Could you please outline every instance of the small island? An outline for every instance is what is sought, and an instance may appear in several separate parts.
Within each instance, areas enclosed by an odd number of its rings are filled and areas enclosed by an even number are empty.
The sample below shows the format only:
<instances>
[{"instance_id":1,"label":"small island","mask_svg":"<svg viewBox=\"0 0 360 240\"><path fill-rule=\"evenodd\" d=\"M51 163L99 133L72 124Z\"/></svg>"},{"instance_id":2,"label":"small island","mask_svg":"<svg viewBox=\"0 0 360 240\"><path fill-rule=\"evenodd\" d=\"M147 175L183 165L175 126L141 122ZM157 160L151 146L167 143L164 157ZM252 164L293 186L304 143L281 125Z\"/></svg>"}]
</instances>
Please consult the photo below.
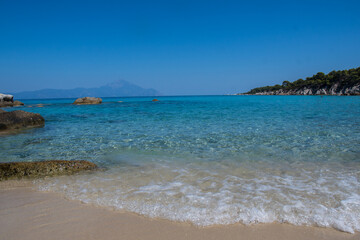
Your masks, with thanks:
<instances>
[{"instance_id":1,"label":"small island","mask_svg":"<svg viewBox=\"0 0 360 240\"><path fill-rule=\"evenodd\" d=\"M351 69L339 71L331 71L330 73L326 74L319 72L311 77L307 77L305 80L299 79L293 82L285 81L280 85L268 86L255 88L246 93L236 95L360 95L360 67Z\"/></svg>"}]
</instances>

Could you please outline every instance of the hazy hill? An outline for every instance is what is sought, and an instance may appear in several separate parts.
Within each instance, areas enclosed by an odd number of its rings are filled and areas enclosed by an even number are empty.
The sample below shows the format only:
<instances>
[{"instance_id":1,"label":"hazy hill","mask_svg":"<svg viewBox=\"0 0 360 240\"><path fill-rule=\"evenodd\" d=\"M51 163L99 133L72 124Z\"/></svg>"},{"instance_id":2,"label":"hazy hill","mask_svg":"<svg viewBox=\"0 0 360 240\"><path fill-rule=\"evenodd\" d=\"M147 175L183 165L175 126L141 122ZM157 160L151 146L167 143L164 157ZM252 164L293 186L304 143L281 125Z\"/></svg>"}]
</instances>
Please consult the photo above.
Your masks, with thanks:
<instances>
[{"instance_id":1,"label":"hazy hill","mask_svg":"<svg viewBox=\"0 0 360 240\"><path fill-rule=\"evenodd\" d=\"M85 88L63 89L45 89L33 91L29 91L14 93L12 93L16 99L30 99L53 98L76 98L89 96L98 97L118 97L141 96L157 96L161 94L155 89L145 89L141 87L131 83L124 80L120 80L97 88Z\"/></svg>"}]
</instances>

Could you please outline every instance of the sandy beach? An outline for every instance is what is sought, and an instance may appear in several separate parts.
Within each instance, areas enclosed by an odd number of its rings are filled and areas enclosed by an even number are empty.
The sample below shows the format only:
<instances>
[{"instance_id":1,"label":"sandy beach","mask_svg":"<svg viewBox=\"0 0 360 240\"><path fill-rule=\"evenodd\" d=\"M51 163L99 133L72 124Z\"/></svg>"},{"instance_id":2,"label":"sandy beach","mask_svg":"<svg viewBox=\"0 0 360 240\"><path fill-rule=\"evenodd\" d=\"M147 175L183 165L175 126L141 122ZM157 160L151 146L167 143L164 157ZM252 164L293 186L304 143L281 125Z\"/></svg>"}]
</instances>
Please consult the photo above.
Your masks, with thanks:
<instances>
[{"instance_id":1,"label":"sandy beach","mask_svg":"<svg viewBox=\"0 0 360 240\"><path fill-rule=\"evenodd\" d=\"M268 240L360 240L360 1L129 1L0 1L0 240Z\"/></svg>"},{"instance_id":2,"label":"sandy beach","mask_svg":"<svg viewBox=\"0 0 360 240\"><path fill-rule=\"evenodd\" d=\"M0 240L26 239L30 240L53 239L101 239L105 240L116 239L152 239L156 240L167 239L248 239L262 239L273 240L290 239L294 240L311 239L337 240L342 239L360 239L360 233L350 234L331 229L314 227L306 227L275 223L271 224L257 224L249 226L238 224L227 226L216 226L200 228L187 223L180 223L157 219L151 219L134 214L107 209L68 200L59 194L35 191L31 182L23 181L6 181L0 183Z\"/></svg>"}]
</instances>

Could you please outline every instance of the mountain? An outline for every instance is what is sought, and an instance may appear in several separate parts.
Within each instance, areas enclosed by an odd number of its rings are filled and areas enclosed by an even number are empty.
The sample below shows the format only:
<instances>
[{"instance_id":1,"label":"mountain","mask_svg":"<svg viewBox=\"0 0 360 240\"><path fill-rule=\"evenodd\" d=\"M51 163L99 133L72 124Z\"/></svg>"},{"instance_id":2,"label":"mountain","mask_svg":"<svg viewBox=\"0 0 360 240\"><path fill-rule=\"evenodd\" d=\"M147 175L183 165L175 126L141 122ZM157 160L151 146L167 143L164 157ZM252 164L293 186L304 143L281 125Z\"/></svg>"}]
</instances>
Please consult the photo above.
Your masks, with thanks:
<instances>
[{"instance_id":1,"label":"mountain","mask_svg":"<svg viewBox=\"0 0 360 240\"><path fill-rule=\"evenodd\" d=\"M244 94L257 95L360 95L360 67L352 69L339 71L333 71L327 74L320 72L313 76L305 79L299 79L293 82L285 81L281 85L267 86L263 87L255 88Z\"/></svg>"},{"instance_id":2,"label":"mountain","mask_svg":"<svg viewBox=\"0 0 360 240\"><path fill-rule=\"evenodd\" d=\"M124 80L120 80L97 88L85 88L63 89L45 89L33 91L29 91L14 93L12 94L18 99L32 99L55 98L76 98L89 96L96 97L119 97L142 96L157 96L161 95L157 90L153 89L145 89L141 87L131 83Z\"/></svg>"}]
</instances>

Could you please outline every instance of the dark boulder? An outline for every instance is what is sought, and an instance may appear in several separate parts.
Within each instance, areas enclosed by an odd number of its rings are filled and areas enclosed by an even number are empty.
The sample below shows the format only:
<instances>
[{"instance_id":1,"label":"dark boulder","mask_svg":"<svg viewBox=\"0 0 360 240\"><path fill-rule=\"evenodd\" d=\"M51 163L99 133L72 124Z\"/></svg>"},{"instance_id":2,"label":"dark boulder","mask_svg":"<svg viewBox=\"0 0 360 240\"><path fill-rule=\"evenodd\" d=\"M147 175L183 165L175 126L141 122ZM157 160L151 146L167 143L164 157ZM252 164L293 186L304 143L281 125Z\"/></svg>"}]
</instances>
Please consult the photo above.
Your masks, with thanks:
<instances>
[{"instance_id":1,"label":"dark boulder","mask_svg":"<svg viewBox=\"0 0 360 240\"><path fill-rule=\"evenodd\" d=\"M102 103L102 99L101 98L89 97L82 97L84 98L79 98L75 100L73 104L77 105L94 104L100 104Z\"/></svg>"},{"instance_id":2,"label":"dark boulder","mask_svg":"<svg viewBox=\"0 0 360 240\"><path fill-rule=\"evenodd\" d=\"M26 128L37 127L41 127L45 125L45 121L43 117L39 114L35 113L27 112L20 110L16 110L18 111L6 112L1 112L0 115L0 132L5 131L14 130L18 130Z\"/></svg>"},{"instance_id":3,"label":"dark boulder","mask_svg":"<svg viewBox=\"0 0 360 240\"><path fill-rule=\"evenodd\" d=\"M53 160L51 161L25 162L0 163L0 181L10 179L17 179L25 177L30 178L34 178L50 176L65 175L73 174L81 171L88 170L92 170L97 168L97 165L88 161L80 160L67 161L63 160Z\"/></svg>"}]
</instances>

